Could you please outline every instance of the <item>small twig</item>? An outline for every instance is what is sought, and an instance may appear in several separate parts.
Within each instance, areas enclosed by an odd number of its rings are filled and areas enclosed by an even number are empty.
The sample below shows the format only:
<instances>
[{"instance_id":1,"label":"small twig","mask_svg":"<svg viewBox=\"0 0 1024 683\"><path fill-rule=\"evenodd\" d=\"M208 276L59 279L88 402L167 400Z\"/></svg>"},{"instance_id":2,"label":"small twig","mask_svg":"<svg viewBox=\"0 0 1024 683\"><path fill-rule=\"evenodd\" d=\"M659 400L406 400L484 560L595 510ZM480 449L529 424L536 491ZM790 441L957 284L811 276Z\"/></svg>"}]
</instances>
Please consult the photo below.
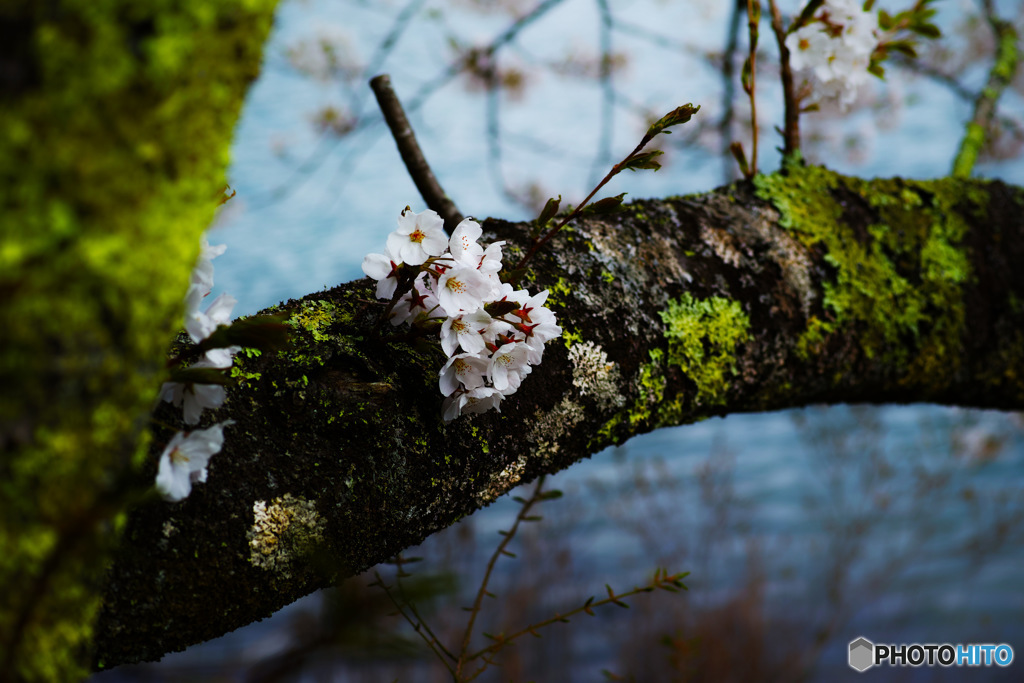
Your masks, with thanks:
<instances>
[{"instance_id":1,"label":"small twig","mask_svg":"<svg viewBox=\"0 0 1024 683\"><path fill-rule=\"evenodd\" d=\"M677 588L686 588L681 580L687 576L688 571L670 575L664 570L658 569L648 585L634 588L624 593L616 594L607 586L609 597L595 602L594 598L589 599L581 606L564 613L556 613L554 616L526 627L509 635L492 636L494 643L470 655L469 659L481 658L490 653L495 653L512 641L528 634L537 636L536 630L561 622L568 622L570 617L583 613L594 616L593 609L611 604L615 604L621 607L629 607L621 600L644 593L650 593L659 588L675 592Z\"/></svg>"},{"instance_id":2,"label":"small twig","mask_svg":"<svg viewBox=\"0 0 1024 683\"><path fill-rule=\"evenodd\" d=\"M524 502L512 526L508 532L503 532L503 537L490 559L470 613L454 674L457 681L461 680L462 672L465 665L469 660L467 656L475 622L481 608L484 597L487 593L487 587L497 561L505 552L506 547L515 535L519 526L528 515L529 510L538 502L543 499L542 490L547 475L542 475L538 480L533 492L529 499Z\"/></svg>"},{"instance_id":3,"label":"small twig","mask_svg":"<svg viewBox=\"0 0 1024 683\"><path fill-rule=\"evenodd\" d=\"M454 677L457 675L441 651L447 652L439 642L436 642L421 629L422 623L415 620L403 609L403 604L409 604L400 601L391 593L390 586L388 586L378 572L374 569L374 574L376 581L373 585L379 586L384 592L386 596L395 607L398 612L410 625Z\"/></svg>"},{"instance_id":4,"label":"small twig","mask_svg":"<svg viewBox=\"0 0 1024 683\"><path fill-rule=\"evenodd\" d=\"M992 3L983 3L987 18L995 34L996 44L996 56L986 85L975 102L974 114L968 124L957 155L953 163L952 176L958 178L969 178L985 142L986 132L990 126L996 110L997 101L1006 87L1012 80L1020 59L1020 52L1017 33L1010 23L1002 20L994 13Z\"/></svg>"},{"instance_id":5,"label":"small twig","mask_svg":"<svg viewBox=\"0 0 1024 683\"><path fill-rule=\"evenodd\" d=\"M730 151L733 140L731 130L734 113L735 88L734 81L734 66L735 54L738 48L738 40L741 14L746 0L735 0L730 18L727 42L723 58L722 70L723 86L722 109L723 113L718 125L721 141L721 156L725 162L724 167L725 183L730 183L734 178L733 167L730 161Z\"/></svg>"},{"instance_id":6,"label":"small twig","mask_svg":"<svg viewBox=\"0 0 1024 683\"><path fill-rule=\"evenodd\" d=\"M444 645L429 626L425 619L421 616L416 607L414 602L407 599L401 580L403 574L408 576L403 569L404 560L400 554L395 557L396 573L396 586L401 596L404 603L420 626L433 641L439 649L453 661L457 659Z\"/></svg>"},{"instance_id":7,"label":"small twig","mask_svg":"<svg viewBox=\"0 0 1024 683\"><path fill-rule=\"evenodd\" d=\"M437 212L444 220L446 231L450 234L463 217L455 204L446 194L433 173L416 140L415 135L387 74L381 74L370 80L370 84L409 174L428 207Z\"/></svg>"},{"instance_id":8,"label":"small twig","mask_svg":"<svg viewBox=\"0 0 1024 683\"><path fill-rule=\"evenodd\" d=\"M746 5L748 21L749 43L749 83L744 83L744 89L749 96L751 112L752 142L752 149L750 167L746 174L748 180L757 174L758 146L758 128L756 102L756 58L758 38L758 26L760 19L760 0L746 0Z\"/></svg>"},{"instance_id":9,"label":"small twig","mask_svg":"<svg viewBox=\"0 0 1024 683\"><path fill-rule=\"evenodd\" d=\"M795 158L800 153L799 108L799 103L796 93L793 74L790 62L790 53L785 44L786 34L780 11L775 0L769 0L772 17L772 28L778 44L780 53L780 72L783 89L785 111L784 115L785 127L783 133L784 141L783 156L787 159Z\"/></svg>"}]
</instances>

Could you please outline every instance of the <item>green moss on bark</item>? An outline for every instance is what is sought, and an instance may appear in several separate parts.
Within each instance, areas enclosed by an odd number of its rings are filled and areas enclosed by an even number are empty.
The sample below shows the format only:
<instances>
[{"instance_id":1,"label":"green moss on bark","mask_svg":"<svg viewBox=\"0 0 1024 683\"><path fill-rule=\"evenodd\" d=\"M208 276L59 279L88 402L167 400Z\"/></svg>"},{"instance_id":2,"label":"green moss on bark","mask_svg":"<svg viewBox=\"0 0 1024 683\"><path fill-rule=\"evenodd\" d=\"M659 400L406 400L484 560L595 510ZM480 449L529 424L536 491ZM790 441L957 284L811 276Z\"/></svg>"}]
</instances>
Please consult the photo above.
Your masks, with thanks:
<instances>
[{"instance_id":1,"label":"green moss on bark","mask_svg":"<svg viewBox=\"0 0 1024 683\"><path fill-rule=\"evenodd\" d=\"M782 214L780 224L810 249L824 249L824 259L833 270L824 283L824 312L811 318L795 349L804 360L826 351L832 335L856 333L863 355L899 365L905 383L940 383L952 377L960 362L961 336L966 333L963 288L972 279L970 254L966 242L968 228L962 212L983 212L988 196L983 183L967 183L950 179L919 181L896 179L867 181L843 176L819 167L792 167L788 173L754 178L758 196L770 201Z\"/></svg>"}]
</instances>

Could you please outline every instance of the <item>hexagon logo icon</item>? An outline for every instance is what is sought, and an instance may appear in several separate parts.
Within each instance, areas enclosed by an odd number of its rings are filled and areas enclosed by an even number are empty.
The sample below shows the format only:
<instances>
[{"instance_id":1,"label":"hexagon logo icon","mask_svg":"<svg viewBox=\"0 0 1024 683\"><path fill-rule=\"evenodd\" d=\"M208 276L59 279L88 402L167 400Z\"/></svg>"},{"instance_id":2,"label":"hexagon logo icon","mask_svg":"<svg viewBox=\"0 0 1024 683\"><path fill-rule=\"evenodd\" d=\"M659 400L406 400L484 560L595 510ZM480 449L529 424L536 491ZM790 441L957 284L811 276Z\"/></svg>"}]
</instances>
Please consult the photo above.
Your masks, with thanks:
<instances>
[{"instance_id":1,"label":"hexagon logo icon","mask_svg":"<svg viewBox=\"0 0 1024 683\"><path fill-rule=\"evenodd\" d=\"M849 643L849 657L848 662L850 667L860 672L862 672L873 666L873 652L874 646L872 642L863 637L860 637Z\"/></svg>"}]
</instances>

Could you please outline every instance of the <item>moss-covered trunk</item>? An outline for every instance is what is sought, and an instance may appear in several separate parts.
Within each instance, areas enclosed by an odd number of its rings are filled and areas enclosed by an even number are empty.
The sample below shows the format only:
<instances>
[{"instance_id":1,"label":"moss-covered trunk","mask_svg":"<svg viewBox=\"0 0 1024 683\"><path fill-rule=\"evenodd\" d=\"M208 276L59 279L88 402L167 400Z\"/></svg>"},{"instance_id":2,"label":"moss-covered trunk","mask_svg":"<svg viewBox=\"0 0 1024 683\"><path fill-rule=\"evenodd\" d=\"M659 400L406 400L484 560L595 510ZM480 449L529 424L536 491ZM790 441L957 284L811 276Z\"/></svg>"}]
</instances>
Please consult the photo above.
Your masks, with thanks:
<instances>
[{"instance_id":1,"label":"moss-covered trunk","mask_svg":"<svg viewBox=\"0 0 1024 683\"><path fill-rule=\"evenodd\" d=\"M119 481L146 455L145 430L170 336L177 326L190 270L224 184L228 147L246 89L259 70L261 50L272 21L274 0L181 0L138 3L127 0L15 0L0 7L0 394L0 680L71 681L88 670L93 628L110 549L124 518Z\"/></svg>"},{"instance_id":2,"label":"moss-covered trunk","mask_svg":"<svg viewBox=\"0 0 1024 683\"><path fill-rule=\"evenodd\" d=\"M818 168L798 168L706 194L632 204L621 214L585 220L556 238L532 263L531 290L547 288L565 334L548 345L545 358L501 410L442 423L437 373L444 360L439 344L381 340L374 331L380 310L367 279L288 303L274 312L289 315L296 345L287 352L239 355L233 373L238 381L215 421L230 419L224 451L212 460L209 479L180 504L157 503L134 510L109 580L97 637L100 666L153 658L251 622L313 590L386 559L542 472L553 472L638 433L733 412L772 410L818 402L863 401L924 401L1019 410L1024 404L1024 192L1000 183L942 180L923 182L845 178ZM505 239L511 261L526 247L530 225L486 221L484 240ZM156 459L151 458L142 481L151 481Z\"/></svg>"}]
</instances>

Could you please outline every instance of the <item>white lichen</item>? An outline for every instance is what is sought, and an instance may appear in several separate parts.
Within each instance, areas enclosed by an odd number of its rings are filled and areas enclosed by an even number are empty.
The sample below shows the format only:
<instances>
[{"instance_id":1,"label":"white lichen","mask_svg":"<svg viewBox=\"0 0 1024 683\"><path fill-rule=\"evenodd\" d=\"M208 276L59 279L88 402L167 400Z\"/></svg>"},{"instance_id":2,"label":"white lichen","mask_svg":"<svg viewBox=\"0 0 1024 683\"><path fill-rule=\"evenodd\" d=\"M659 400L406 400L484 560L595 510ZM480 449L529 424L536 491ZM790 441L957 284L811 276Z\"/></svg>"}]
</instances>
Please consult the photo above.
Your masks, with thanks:
<instances>
[{"instance_id":1,"label":"white lichen","mask_svg":"<svg viewBox=\"0 0 1024 683\"><path fill-rule=\"evenodd\" d=\"M599 407L604 408L623 405L625 399L619 392L618 387L621 381L620 373L615 363L609 361L607 355L600 346L590 341L573 345L569 352L569 359L573 367L573 385L579 389L581 396L592 396L598 403Z\"/></svg>"},{"instance_id":2,"label":"white lichen","mask_svg":"<svg viewBox=\"0 0 1024 683\"><path fill-rule=\"evenodd\" d=\"M712 247L717 257L727 264L735 267L739 267L744 257L737 248L735 237L725 230L710 227L706 225L701 225L701 240Z\"/></svg>"},{"instance_id":3,"label":"white lichen","mask_svg":"<svg viewBox=\"0 0 1024 683\"><path fill-rule=\"evenodd\" d=\"M274 571L289 579L292 569L301 558L306 555L323 540L324 523L316 510L314 502L288 493L269 501L256 501L253 506L254 523L246 535L250 549L250 562L254 565L269 571Z\"/></svg>"},{"instance_id":4,"label":"white lichen","mask_svg":"<svg viewBox=\"0 0 1024 683\"><path fill-rule=\"evenodd\" d=\"M482 505L492 502L515 486L520 481L527 462L525 455L521 455L515 462L511 463L500 472L490 476L487 486L476 493L477 500Z\"/></svg>"},{"instance_id":5,"label":"white lichen","mask_svg":"<svg viewBox=\"0 0 1024 683\"><path fill-rule=\"evenodd\" d=\"M558 453L560 440L569 436L574 427L585 419L583 407L568 397L564 397L561 402L546 414L541 411L537 411L529 438L535 444L534 455L546 462Z\"/></svg>"}]
</instances>

